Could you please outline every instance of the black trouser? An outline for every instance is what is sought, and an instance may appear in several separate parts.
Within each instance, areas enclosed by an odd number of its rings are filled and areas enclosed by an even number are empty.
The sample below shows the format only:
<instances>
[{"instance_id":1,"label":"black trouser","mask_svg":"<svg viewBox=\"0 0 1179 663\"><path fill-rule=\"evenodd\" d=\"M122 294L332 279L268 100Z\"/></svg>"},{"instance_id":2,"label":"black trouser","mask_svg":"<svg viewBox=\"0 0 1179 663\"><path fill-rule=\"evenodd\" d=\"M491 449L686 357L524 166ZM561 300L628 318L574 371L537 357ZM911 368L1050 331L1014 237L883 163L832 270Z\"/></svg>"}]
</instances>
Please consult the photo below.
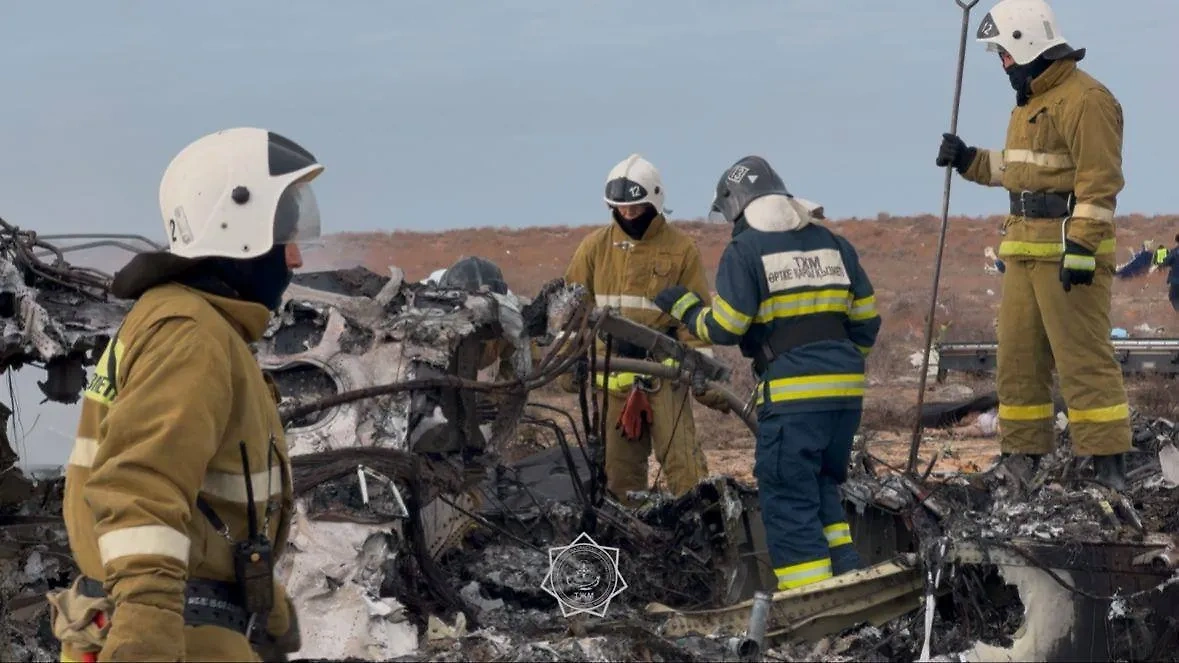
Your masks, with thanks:
<instances>
[{"instance_id":1,"label":"black trouser","mask_svg":"<svg viewBox=\"0 0 1179 663\"><path fill-rule=\"evenodd\" d=\"M1169 300L1174 310L1179 311L1179 283L1171 283L1169 286Z\"/></svg>"}]
</instances>

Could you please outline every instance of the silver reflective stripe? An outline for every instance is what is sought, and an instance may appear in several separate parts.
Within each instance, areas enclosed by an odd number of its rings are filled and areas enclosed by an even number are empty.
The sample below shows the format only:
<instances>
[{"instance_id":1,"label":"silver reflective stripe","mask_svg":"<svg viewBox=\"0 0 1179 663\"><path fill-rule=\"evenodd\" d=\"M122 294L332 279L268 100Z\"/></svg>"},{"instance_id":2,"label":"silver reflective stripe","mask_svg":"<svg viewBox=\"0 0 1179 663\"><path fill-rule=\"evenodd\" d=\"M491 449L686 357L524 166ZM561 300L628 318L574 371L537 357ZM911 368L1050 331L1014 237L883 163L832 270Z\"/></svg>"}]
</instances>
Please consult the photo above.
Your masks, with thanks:
<instances>
[{"instance_id":1,"label":"silver reflective stripe","mask_svg":"<svg viewBox=\"0 0 1179 663\"><path fill-rule=\"evenodd\" d=\"M1068 168L1073 167L1074 163L1071 156L1065 153L1053 153L1037 152L1025 149L1008 149L1003 151L1003 156L1006 163L1022 163L1049 168Z\"/></svg>"},{"instance_id":2,"label":"silver reflective stripe","mask_svg":"<svg viewBox=\"0 0 1179 663\"><path fill-rule=\"evenodd\" d=\"M99 537L97 542L101 560L104 565L122 557L137 555L155 555L171 557L187 566L189 558L190 541L187 535L169 527L158 525L143 525L114 530L106 533Z\"/></svg>"},{"instance_id":3,"label":"silver reflective stripe","mask_svg":"<svg viewBox=\"0 0 1179 663\"><path fill-rule=\"evenodd\" d=\"M98 441L92 438L81 437L77 437L74 445L68 460L68 465L73 465L78 467L91 468L93 465L97 450Z\"/></svg>"},{"instance_id":4,"label":"silver reflective stripe","mask_svg":"<svg viewBox=\"0 0 1179 663\"><path fill-rule=\"evenodd\" d=\"M1088 203L1081 203L1076 205L1072 214L1072 218L1085 218L1108 222L1114 220L1115 212L1100 206Z\"/></svg>"},{"instance_id":5,"label":"silver reflective stripe","mask_svg":"<svg viewBox=\"0 0 1179 663\"><path fill-rule=\"evenodd\" d=\"M1002 183L1002 176L1006 166L1003 151L999 150L986 150L989 156L990 178L989 185L997 186Z\"/></svg>"},{"instance_id":6,"label":"silver reflective stripe","mask_svg":"<svg viewBox=\"0 0 1179 663\"><path fill-rule=\"evenodd\" d=\"M244 475L237 473L228 473L212 471L207 471L201 490L205 494L239 504L247 504L247 497ZM282 489L282 482L281 473L279 467L274 467L267 471L262 471L251 474L251 480L255 503L265 503L270 497L281 495Z\"/></svg>"},{"instance_id":7,"label":"silver reflective stripe","mask_svg":"<svg viewBox=\"0 0 1179 663\"><path fill-rule=\"evenodd\" d=\"M639 309L660 311L653 301L645 297L634 295L610 295L596 294L595 301L598 306L607 307Z\"/></svg>"},{"instance_id":8,"label":"silver reflective stripe","mask_svg":"<svg viewBox=\"0 0 1179 663\"><path fill-rule=\"evenodd\" d=\"M776 397L794 394L804 394L814 392L825 392L833 390L843 390L864 389L865 381L862 377L858 379L830 380L819 382L806 382L793 384L775 385L771 380L770 393L771 400L776 400Z\"/></svg>"}]
</instances>

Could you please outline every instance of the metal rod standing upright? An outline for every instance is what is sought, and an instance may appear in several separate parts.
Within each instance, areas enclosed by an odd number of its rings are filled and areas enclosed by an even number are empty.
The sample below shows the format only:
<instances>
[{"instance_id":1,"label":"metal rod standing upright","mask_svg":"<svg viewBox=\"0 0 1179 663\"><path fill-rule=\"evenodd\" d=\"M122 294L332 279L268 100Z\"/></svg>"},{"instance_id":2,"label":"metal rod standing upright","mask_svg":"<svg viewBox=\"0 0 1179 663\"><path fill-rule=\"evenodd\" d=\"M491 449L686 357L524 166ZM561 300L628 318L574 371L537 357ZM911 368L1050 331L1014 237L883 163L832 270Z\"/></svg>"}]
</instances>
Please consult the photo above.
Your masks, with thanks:
<instances>
[{"instance_id":1,"label":"metal rod standing upright","mask_svg":"<svg viewBox=\"0 0 1179 663\"><path fill-rule=\"evenodd\" d=\"M937 303L944 248L948 224L949 206L953 169L953 164L946 166L943 195L940 232L936 255L929 310L927 316L924 343L924 350L920 375L914 426L910 447L907 472L911 474L916 471L918 453L923 431L921 412L924 399ZM971 10L979 0L954 0L962 10L962 16L955 85L950 126L950 133L957 134L957 127L964 69L966 42L969 29L969 16Z\"/></svg>"}]
</instances>

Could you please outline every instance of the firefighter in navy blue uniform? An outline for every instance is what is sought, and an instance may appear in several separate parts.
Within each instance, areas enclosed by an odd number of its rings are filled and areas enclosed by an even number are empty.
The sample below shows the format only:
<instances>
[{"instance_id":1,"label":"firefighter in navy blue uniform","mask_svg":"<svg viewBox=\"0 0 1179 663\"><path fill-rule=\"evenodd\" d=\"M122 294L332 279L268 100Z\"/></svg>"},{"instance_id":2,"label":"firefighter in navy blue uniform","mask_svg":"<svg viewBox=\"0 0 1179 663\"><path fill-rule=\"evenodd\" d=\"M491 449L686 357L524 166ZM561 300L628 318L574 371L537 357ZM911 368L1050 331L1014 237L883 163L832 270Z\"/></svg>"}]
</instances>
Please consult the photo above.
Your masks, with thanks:
<instances>
[{"instance_id":1,"label":"firefighter in navy blue uniform","mask_svg":"<svg viewBox=\"0 0 1179 663\"><path fill-rule=\"evenodd\" d=\"M874 344L882 321L876 312L873 288L850 242L815 222L817 206L793 197L775 171L760 157L748 156L728 168L718 183L711 216L734 224L733 238L721 257L711 306L705 306L698 295L679 285L662 291L654 302L704 341L721 345L739 345L744 356L751 358L759 383L759 423L755 469L767 538L780 590L791 589L854 570L860 565L837 488L846 480L853 438L859 426L865 383L865 358Z\"/></svg>"}]
</instances>

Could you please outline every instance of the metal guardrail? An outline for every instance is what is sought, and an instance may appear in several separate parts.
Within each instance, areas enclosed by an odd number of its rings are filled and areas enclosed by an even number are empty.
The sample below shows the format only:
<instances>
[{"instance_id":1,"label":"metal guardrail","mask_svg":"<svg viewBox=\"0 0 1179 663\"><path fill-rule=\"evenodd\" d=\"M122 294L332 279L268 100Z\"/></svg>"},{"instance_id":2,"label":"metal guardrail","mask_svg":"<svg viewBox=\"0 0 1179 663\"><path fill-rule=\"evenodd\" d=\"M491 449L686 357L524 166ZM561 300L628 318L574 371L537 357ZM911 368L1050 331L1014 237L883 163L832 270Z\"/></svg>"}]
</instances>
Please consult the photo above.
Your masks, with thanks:
<instances>
[{"instance_id":1,"label":"metal guardrail","mask_svg":"<svg viewBox=\"0 0 1179 663\"><path fill-rule=\"evenodd\" d=\"M1114 355L1125 374L1179 374L1179 338L1160 338L1156 339L1111 339ZM995 371L997 366L997 342L944 342L936 345L938 356L937 382L943 382L949 370L977 373Z\"/></svg>"}]
</instances>

